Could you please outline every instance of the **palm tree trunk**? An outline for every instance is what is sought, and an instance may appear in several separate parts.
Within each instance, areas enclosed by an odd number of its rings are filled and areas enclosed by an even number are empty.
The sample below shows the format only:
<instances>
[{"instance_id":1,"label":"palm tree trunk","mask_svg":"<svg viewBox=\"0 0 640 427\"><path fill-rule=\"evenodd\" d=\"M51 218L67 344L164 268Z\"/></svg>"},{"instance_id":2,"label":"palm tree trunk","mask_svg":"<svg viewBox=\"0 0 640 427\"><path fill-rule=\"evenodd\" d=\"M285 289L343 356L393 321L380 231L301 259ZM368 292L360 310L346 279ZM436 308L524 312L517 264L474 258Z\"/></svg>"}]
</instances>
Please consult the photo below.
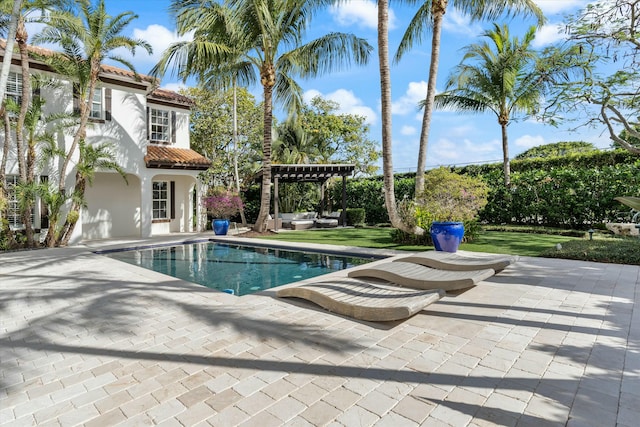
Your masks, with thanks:
<instances>
[{"instance_id":1,"label":"palm tree trunk","mask_svg":"<svg viewBox=\"0 0 640 427\"><path fill-rule=\"evenodd\" d=\"M260 202L260 208L258 216L254 225L254 229L258 232L263 232L266 227L267 218L270 209L271 189L271 155L272 133L272 96L273 86L270 81L263 85L264 89L264 136L263 143L262 188Z\"/></svg>"},{"instance_id":2,"label":"palm tree trunk","mask_svg":"<svg viewBox=\"0 0 640 427\"><path fill-rule=\"evenodd\" d=\"M9 25L6 37L5 53L0 74L0 104L3 104L6 92L6 87L10 70L10 68L15 40L15 35L22 5L22 0L14 0L12 11L10 18Z\"/></svg>"},{"instance_id":3,"label":"palm tree trunk","mask_svg":"<svg viewBox=\"0 0 640 427\"><path fill-rule=\"evenodd\" d=\"M504 180L505 185L507 188L510 187L510 168L509 151L508 142L507 127L508 123L501 123L502 139L503 160Z\"/></svg>"},{"instance_id":4,"label":"palm tree trunk","mask_svg":"<svg viewBox=\"0 0 640 427\"><path fill-rule=\"evenodd\" d=\"M6 166L9 152L11 136L11 128L8 115L3 104L0 109L4 123L4 131L5 135L2 153L2 157L0 160L0 196L6 201L8 201L8 193L6 179ZM1 234L5 236L6 241L8 248L14 248L16 245L15 236L9 225L9 221L0 221L0 228ZM9 208L8 210L8 203L0 213L3 218L8 218Z\"/></svg>"},{"instance_id":5,"label":"palm tree trunk","mask_svg":"<svg viewBox=\"0 0 640 427\"><path fill-rule=\"evenodd\" d=\"M234 149L233 158L234 174L235 188L237 193L240 194L239 170L238 169L238 134L237 111L237 89L235 80L234 78L233 85L233 151ZM246 220L244 206L240 209L241 222L243 226L246 226Z\"/></svg>"},{"instance_id":6,"label":"palm tree trunk","mask_svg":"<svg viewBox=\"0 0 640 427\"><path fill-rule=\"evenodd\" d=\"M428 83L423 116L419 147L418 160L416 173L415 192L416 196L420 195L424 190L424 175L426 167L426 160L431 121L436 91L437 75L439 62L442 24L448 1L449 0L433 0L432 6L433 28L430 65Z\"/></svg>"},{"instance_id":7,"label":"palm tree trunk","mask_svg":"<svg viewBox=\"0 0 640 427\"><path fill-rule=\"evenodd\" d=\"M384 196L385 204L388 214L392 226L408 233L422 234L425 231L420 228L412 229L407 227L398 213L395 195L395 191L392 156L392 130L391 107L391 87L390 70L388 58L388 0L378 0L378 44L381 94L382 134L383 169L384 189Z\"/></svg>"},{"instance_id":8,"label":"palm tree trunk","mask_svg":"<svg viewBox=\"0 0 640 427\"><path fill-rule=\"evenodd\" d=\"M21 180L27 185L33 184L29 180L29 172L25 153L24 134L24 124L29 105L29 101L31 94L31 87L27 40L28 36L22 15L19 19L16 35L16 41L18 45L20 53L22 78L22 97L19 114L16 125L16 142L18 154L18 160ZM27 241L27 247L35 247L33 225L31 221L31 213L34 203L30 200L25 200L21 214L22 220L25 227L25 234Z\"/></svg>"}]
</instances>

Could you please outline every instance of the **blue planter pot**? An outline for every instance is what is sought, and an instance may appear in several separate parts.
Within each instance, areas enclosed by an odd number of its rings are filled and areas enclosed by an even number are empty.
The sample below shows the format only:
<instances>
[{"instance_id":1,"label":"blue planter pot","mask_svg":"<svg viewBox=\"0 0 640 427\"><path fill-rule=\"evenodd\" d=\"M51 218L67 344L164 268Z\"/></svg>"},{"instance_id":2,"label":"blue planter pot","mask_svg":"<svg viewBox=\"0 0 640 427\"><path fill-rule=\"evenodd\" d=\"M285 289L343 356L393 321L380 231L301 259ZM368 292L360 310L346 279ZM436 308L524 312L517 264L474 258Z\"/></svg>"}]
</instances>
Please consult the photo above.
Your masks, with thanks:
<instances>
[{"instance_id":1,"label":"blue planter pot","mask_svg":"<svg viewBox=\"0 0 640 427\"><path fill-rule=\"evenodd\" d=\"M215 235L226 235L228 231L229 225L229 220L227 219L214 219L212 222L212 227L214 231Z\"/></svg>"},{"instance_id":2,"label":"blue planter pot","mask_svg":"<svg viewBox=\"0 0 640 427\"><path fill-rule=\"evenodd\" d=\"M430 233L436 250L439 251L452 252L456 252L461 242L464 235L464 226L462 222L433 222L430 229Z\"/></svg>"}]
</instances>

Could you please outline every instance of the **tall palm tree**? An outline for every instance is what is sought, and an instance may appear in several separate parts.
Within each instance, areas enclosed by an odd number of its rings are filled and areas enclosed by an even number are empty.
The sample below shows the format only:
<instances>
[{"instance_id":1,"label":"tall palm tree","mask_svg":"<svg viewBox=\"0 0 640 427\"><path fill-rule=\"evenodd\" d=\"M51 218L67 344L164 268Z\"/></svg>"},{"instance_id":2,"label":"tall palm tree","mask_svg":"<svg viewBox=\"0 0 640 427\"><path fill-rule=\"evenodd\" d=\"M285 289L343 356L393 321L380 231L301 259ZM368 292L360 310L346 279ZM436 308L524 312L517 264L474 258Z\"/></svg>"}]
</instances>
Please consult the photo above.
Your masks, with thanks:
<instances>
[{"instance_id":1,"label":"tall palm tree","mask_svg":"<svg viewBox=\"0 0 640 427\"><path fill-rule=\"evenodd\" d=\"M453 71L447 82L446 91L435 97L435 107L440 108L450 108L460 111L480 113L490 111L496 115L502 132L502 139L504 182L506 186L510 186L510 167L507 128L516 113L528 116L535 114L542 103L545 86L538 68L539 58L537 52L532 49L531 44L535 37L535 27L530 27L522 39L510 36L508 27L496 25L482 35L490 40L470 45L466 49L462 61Z\"/></svg>"},{"instance_id":2,"label":"tall palm tree","mask_svg":"<svg viewBox=\"0 0 640 427\"><path fill-rule=\"evenodd\" d=\"M47 11L51 11L62 7L66 4L66 0L24 0L18 15L15 39L20 54L21 76L22 88L20 104L15 112L15 140L20 181L23 188L35 188L35 157L33 153L34 147L25 145L25 123L30 108L32 87L31 88L30 67L29 60L27 22L42 22ZM25 195L32 195L34 199L23 198L21 205L21 221L25 228L26 244L29 248L35 246L33 225L31 221L31 214L35 200L35 191L27 191ZM2 6L7 7L6 3Z\"/></svg>"},{"instance_id":3,"label":"tall palm tree","mask_svg":"<svg viewBox=\"0 0 640 427\"><path fill-rule=\"evenodd\" d=\"M46 28L33 39L38 43L50 43L60 46L64 52L44 58L54 70L71 78L77 87L80 116L78 127L74 135L72 143L59 172L59 191L65 193L67 169L72 157L80 144L86 140L86 130L90 113L90 103L99 80L102 63L107 59L120 63L135 73L135 69L130 61L118 55L116 51L125 47L133 56L137 48L142 48L152 54L151 46L144 40L130 38L121 33L138 16L131 12L124 12L112 17L107 13L104 0L96 0L94 5L91 0L77 0L77 7L72 9L52 12ZM65 234L60 235L60 241L67 241L75 225L73 218L77 216L81 205L78 200L71 205L70 215L64 227ZM84 196L85 186L76 180L76 193ZM83 162L81 150L79 163Z\"/></svg>"},{"instance_id":4,"label":"tall palm tree","mask_svg":"<svg viewBox=\"0 0 640 427\"><path fill-rule=\"evenodd\" d=\"M414 44L420 42L425 31L431 28L432 32L430 66L420 139L416 177L416 189L415 194L421 194L424 189L424 173L426 166L426 155L434 100L436 93L436 86L443 19L449 4L465 15L470 16L472 20L495 20L505 13L511 15L522 13L535 16L540 26L545 20L543 13L533 0L403 0L406 4L421 4L417 12L411 21L403 37L396 53L395 60L397 61L412 48Z\"/></svg>"},{"instance_id":5,"label":"tall palm tree","mask_svg":"<svg viewBox=\"0 0 640 427\"><path fill-rule=\"evenodd\" d=\"M234 81L228 76L238 77L238 83L256 81L258 76L263 89L264 100L263 171L260 210L254 227L258 231L264 231L270 206L272 124L274 100L290 111L298 110L303 104L301 87L295 81L296 77L305 78L312 77L336 70L351 63L362 64L366 63L372 48L365 40L346 33L332 33L303 44L305 32L313 15L321 8L333 4L334 0L312 0L308 1L286 0L227 0L223 5L219 2L191 0L174 0L174 9L179 11L178 16L190 25L179 26L181 34L188 28L195 31L193 41L170 47L165 58L157 68L162 71L170 61L178 61L180 73L196 75L206 70L212 70L225 82Z\"/></svg>"},{"instance_id":6,"label":"tall palm tree","mask_svg":"<svg viewBox=\"0 0 640 427\"><path fill-rule=\"evenodd\" d=\"M382 140L383 176L384 200L389 219L393 227L400 229L405 232L415 234L424 234L424 230L418 227L413 229L408 226L399 215L396 202L392 155L392 127L391 104L391 84L389 60L388 45L388 24L389 0L378 0L378 48L381 96Z\"/></svg>"}]
</instances>

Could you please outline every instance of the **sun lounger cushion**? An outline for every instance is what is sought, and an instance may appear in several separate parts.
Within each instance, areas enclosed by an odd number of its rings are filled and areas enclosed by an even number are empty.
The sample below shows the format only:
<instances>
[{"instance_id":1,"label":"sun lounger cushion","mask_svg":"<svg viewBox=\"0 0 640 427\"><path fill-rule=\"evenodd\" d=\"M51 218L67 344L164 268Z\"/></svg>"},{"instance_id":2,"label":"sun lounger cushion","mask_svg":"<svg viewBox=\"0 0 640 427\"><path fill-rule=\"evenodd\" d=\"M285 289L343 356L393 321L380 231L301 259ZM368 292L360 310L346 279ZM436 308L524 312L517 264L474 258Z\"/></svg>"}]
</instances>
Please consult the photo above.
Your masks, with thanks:
<instances>
[{"instance_id":1,"label":"sun lounger cushion","mask_svg":"<svg viewBox=\"0 0 640 427\"><path fill-rule=\"evenodd\" d=\"M348 276L355 278L363 278L367 277L385 280L402 286L419 289L442 289L446 291L450 291L468 288L485 279L494 275L495 271L491 269L464 271L440 270L409 262L396 261L383 263L368 267L355 269L349 272Z\"/></svg>"},{"instance_id":2,"label":"sun lounger cushion","mask_svg":"<svg viewBox=\"0 0 640 427\"><path fill-rule=\"evenodd\" d=\"M276 294L279 297L295 297L308 300L332 312L362 320L371 321L393 321L407 318L422 310L426 306L438 300L444 295L444 291L437 290L430 291L406 289L391 285L373 283L352 279L344 278L339 279L283 288L279 289Z\"/></svg>"},{"instance_id":3,"label":"sun lounger cushion","mask_svg":"<svg viewBox=\"0 0 640 427\"><path fill-rule=\"evenodd\" d=\"M426 251L409 256L400 258L395 261L406 262L419 264L433 268L444 270L469 271L483 269L492 269L496 272L501 271L512 263L513 258L509 256L489 256L483 255L451 253L440 251Z\"/></svg>"}]
</instances>

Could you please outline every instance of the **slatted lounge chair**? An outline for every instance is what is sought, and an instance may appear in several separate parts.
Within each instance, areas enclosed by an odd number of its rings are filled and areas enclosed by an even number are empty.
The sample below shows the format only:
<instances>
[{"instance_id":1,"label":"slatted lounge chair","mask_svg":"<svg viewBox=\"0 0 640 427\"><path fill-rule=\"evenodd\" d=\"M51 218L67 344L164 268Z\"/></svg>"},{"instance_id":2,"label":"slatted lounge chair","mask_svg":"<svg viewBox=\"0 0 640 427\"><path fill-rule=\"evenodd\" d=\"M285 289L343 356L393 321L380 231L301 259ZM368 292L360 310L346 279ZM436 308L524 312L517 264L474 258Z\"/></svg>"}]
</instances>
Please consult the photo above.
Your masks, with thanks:
<instances>
[{"instance_id":1,"label":"slatted lounge chair","mask_svg":"<svg viewBox=\"0 0 640 427\"><path fill-rule=\"evenodd\" d=\"M490 256L467 254L452 253L439 251L426 251L409 256L400 258L394 261L415 263L429 267L444 270L467 271L485 269L493 269L496 273L501 271L513 262L513 257L505 256Z\"/></svg>"},{"instance_id":2,"label":"slatted lounge chair","mask_svg":"<svg viewBox=\"0 0 640 427\"><path fill-rule=\"evenodd\" d=\"M495 274L494 269L488 269L465 271L456 271L435 269L418 264L399 261L378 264L370 267L360 268L349 272L348 276L354 278L372 278L385 280L406 287L418 289L442 289L446 291L451 291L469 288L475 285L479 282Z\"/></svg>"},{"instance_id":3,"label":"slatted lounge chair","mask_svg":"<svg viewBox=\"0 0 640 427\"><path fill-rule=\"evenodd\" d=\"M444 295L444 291L436 290L427 291L402 288L397 286L367 282L360 280L342 278L329 281L317 282L303 285L281 288L275 293L279 297L295 297L305 299L335 313L366 321L391 321L405 319L420 311L428 305L438 300Z\"/></svg>"}]
</instances>

